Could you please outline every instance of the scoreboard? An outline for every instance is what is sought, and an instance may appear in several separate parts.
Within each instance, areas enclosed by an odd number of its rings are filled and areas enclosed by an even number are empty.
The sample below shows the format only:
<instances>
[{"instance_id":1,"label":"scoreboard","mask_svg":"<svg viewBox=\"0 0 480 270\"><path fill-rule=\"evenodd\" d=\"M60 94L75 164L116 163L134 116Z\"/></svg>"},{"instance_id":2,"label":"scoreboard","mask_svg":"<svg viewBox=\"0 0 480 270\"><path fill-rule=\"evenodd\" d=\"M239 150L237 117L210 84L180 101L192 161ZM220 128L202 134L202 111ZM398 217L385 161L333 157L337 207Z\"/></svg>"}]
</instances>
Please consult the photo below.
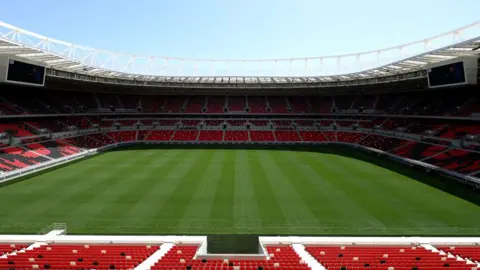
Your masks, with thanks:
<instances>
[{"instance_id":1,"label":"scoreboard","mask_svg":"<svg viewBox=\"0 0 480 270\"><path fill-rule=\"evenodd\" d=\"M451 87L449 86L470 85L477 84L478 68L478 57L470 57L468 58L457 58L439 63L436 64L427 68L428 83L430 88Z\"/></svg>"},{"instance_id":2,"label":"scoreboard","mask_svg":"<svg viewBox=\"0 0 480 270\"><path fill-rule=\"evenodd\" d=\"M0 55L0 82L4 82L8 83L28 85L35 86L44 86L45 82L46 70L45 66L39 64L29 60L14 56Z\"/></svg>"}]
</instances>

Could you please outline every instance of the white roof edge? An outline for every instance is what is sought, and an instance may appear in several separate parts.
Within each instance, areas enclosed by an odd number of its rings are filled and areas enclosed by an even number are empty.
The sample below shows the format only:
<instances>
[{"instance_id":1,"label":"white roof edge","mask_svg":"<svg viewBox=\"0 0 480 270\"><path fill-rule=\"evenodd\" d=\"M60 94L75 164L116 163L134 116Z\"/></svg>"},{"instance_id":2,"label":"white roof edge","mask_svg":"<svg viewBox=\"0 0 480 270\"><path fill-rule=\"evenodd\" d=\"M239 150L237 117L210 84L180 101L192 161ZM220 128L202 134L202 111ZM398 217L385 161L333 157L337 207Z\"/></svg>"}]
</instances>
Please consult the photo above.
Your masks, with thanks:
<instances>
[{"instance_id":1,"label":"white roof edge","mask_svg":"<svg viewBox=\"0 0 480 270\"><path fill-rule=\"evenodd\" d=\"M88 59L94 57L96 53L110 53L112 58L122 54L75 45L70 43L46 37L14 26L0 21L0 26L22 34L37 38L53 43L89 51L82 61L54 53L45 49L45 46L38 48L20 41L8 39L8 34L0 34L0 40L11 45L12 47L3 52L8 54L10 50L12 55L19 55L24 54L24 58L38 62L38 55L52 56L39 61L49 68L62 71L73 72L72 67L85 67L81 70L77 71L78 73L95 76L98 72L104 77L108 78L125 79L130 80L133 78L147 78L150 82L152 77L156 79L167 78L173 78L172 82L182 82L184 78L193 78L192 83L196 83L202 78L218 77L219 78L242 78L268 78L268 82L273 82L270 78L277 78L280 80L286 78L294 79L297 78L312 78L325 79L335 81L348 81L354 78L366 79L417 71L421 70L430 64L444 61L449 55L451 58L462 57L456 54L464 48L475 48L480 46L480 36L423 53L418 54L401 60L356 72L335 74L336 75L310 76L217 76L213 75L209 76L181 76L144 74L123 72L118 70L100 67L90 63L95 63L94 59ZM306 62L310 60L359 56L366 54L380 53L384 50L401 49L405 47L434 40L434 39L457 33L476 26L480 26L480 20L466 26L430 38L380 50L349 54L318 57L302 58L280 59L250 60L230 60L196 59L168 57L159 57L163 59L193 61L238 62L248 62L291 61L303 60ZM445 57L432 57L430 62L421 61L430 55L435 55L440 54ZM139 56L131 55L132 59L143 58L153 58L148 56ZM474 51L470 50L470 55L480 55L480 50ZM22 48L28 50L27 52L18 52L17 48ZM55 65L56 62L61 62L61 65ZM401 69L395 66L398 65L402 66ZM108 76L114 72L115 76ZM106 62L115 60L108 59ZM89 70L95 70L91 73ZM381 72L377 71L381 68Z\"/></svg>"}]
</instances>

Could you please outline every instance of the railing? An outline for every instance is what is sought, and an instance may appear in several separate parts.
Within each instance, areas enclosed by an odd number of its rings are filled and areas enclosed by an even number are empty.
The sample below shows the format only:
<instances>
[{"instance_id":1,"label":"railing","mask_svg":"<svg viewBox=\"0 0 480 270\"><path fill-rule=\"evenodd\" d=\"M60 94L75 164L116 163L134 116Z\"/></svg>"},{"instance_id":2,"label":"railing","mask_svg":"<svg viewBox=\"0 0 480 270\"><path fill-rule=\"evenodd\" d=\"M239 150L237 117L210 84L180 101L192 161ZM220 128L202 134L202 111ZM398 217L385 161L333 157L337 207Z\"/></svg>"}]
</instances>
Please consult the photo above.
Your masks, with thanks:
<instances>
[{"instance_id":1,"label":"railing","mask_svg":"<svg viewBox=\"0 0 480 270\"><path fill-rule=\"evenodd\" d=\"M65 223L52 223L38 232L37 235L44 235L52 231L61 231L61 233L56 235L65 235L67 232L67 224Z\"/></svg>"}]
</instances>

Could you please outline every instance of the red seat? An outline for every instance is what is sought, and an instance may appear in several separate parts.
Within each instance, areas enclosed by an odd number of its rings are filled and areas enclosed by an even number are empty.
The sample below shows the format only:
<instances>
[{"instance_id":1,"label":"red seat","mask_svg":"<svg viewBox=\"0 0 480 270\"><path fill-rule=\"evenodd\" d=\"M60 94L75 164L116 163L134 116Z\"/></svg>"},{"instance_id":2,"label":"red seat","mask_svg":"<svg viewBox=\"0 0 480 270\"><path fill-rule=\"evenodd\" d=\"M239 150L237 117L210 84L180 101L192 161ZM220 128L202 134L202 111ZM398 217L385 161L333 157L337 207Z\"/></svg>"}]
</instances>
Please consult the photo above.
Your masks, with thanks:
<instances>
[{"instance_id":1,"label":"red seat","mask_svg":"<svg viewBox=\"0 0 480 270\"><path fill-rule=\"evenodd\" d=\"M145 131L144 140L149 141L170 141L175 131L173 130L152 130L154 131L146 132Z\"/></svg>"},{"instance_id":2,"label":"red seat","mask_svg":"<svg viewBox=\"0 0 480 270\"><path fill-rule=\"evenodd\" d=\"M277 141L282 141L291 142L300 141L302 140L296 130L278 130L276 131L275 132L275 137Z\"/></svg>"},{"instance_id":3,"label":"red seat","mask_svg":"<svg viewBox=\"0 0 480 270\"><path fill-rule=\"evenodd\" d=\"M388 267L394 267L394 269L412 269L412 267L418 267L418 269L429 269L433 270L444 269L472 269L464 262L458 261L454 258L448 258L420 247L400 246L314 246L306 246L306 251L310 253L316 260L328 269L339 269L344 266L348 269L388 269ZM444 266L448 264L448 268Z\"/></svg>"},{"instance_id":4,"label":"red seat","mask_svg":"<svg viewBox=\"0 0 480 270\"><path fill-rule=\"evenodd\" d=\"M197 139L198 131L196 130L177 130L174 135L172 140L175 141L194 141Z\"/></svg>"},{"instance_id":5,"label":"red seat","mask_svg":"<svg viewBox=\"0 0 480 270\"><path fill-rule=\"evenodd\" d=\"M108 135L109 136L118 142L125 142L132 141L136 140L137 132L135 131L120 131L116 132L109 132Z\"/></svg>"},{"instance_id":6,"label":"red seat","mask_svg":"<svg viewBox=\"0 0 480 270\"><path fill-rule=\"evenodd\" d=\"M198 140L201 141L222 141L224 132L223 131L213 130L201 130L200 133Z\"/></svg>"},{"instance_id":7,"label":"red seat","mask_svg":"<svg viewBox=\"0 0 480 270\"><path fill-rule=\"evenodd\" d=\"M194 269L232 269L236 266L240 267L240 269L248 269L257 270L260 265L265 269L292 269L305 270L310 269L306 264L301 262L299 255L295 252L291 246L282 245L280 246L267 246L267 251L270 256L270 260L245 260L235 259L226 261L222 260L212 260L202 261L193 258L197 250L198 246L187 246L179 245L173 247L165 254L163 258L156 262L152 269L170 270L175 269L186 269L187 266L191 266Z\"/></svg>"},{"instance_id":8,"label":"red seat","mask_svg":"<svg viewBox=\"0 0 480 270\"><path fill-rule=\"evenodd\" d=\"M206 112L209 113L222 113L224 112L225 102L225 97L223 96L209 96L207 102L207 108Z\"/></svg>"},{"instance_id":9,"label":"red seat","mask_svg":"<svg viewBox=\"0 0 480 270\"><path fill-rule=\"evenodd\" d=\"M275 138L272 131L255 131L251 130L250 132L249 130L251 142L252 141L261 142L274 142L275 140Z\"/></svg>"},{"instance_id":10,"label":"red seat","mask_svg":"<svg viewBox=\"0 0 480 270\"><path fill-rule=\"evenodd\" d=\"M299 133L303 141L308 142L319 142L326 141L328 140L323 133L324 132L318 131L299 131Z\"/></svg>"},{"instance_id":11,"label":"red seat","mask_svg":"<svg viewBox=\"0 0 480 270\"><path fill-rule=\"evenodd\" d=\"M249 141L249 138L248 131L225 131L224 141Z\"/></svg>"},{"instance_id":12,"label":"red seat","mask_svg":"<svg viewBox=\"0 0 480 270\"><path fill-rule=\"evenodd\" d=\"M15 255L11 255L6 258L0 259L0 269L5 269L14 268L19 269L23 268L28 269L33 269L35 264L39 269L45 269L47 264L50 269L110 269L113 265L115 269L132 269L158 250L159 246L131 245L114 245L46 245L21 253Z\"/></svg>"},{"instance_id":13,"label":"red seat","mask_svg":"<svg viewBox=\"0 0 480 270\"><path fill-rule=\"evenodd\" d=\"M480 263L480 246L437 246L436 248L447 253L450 253L454 255L459 256L465 259L469 259L478 263Z\"/></svg>"}]
</instances>

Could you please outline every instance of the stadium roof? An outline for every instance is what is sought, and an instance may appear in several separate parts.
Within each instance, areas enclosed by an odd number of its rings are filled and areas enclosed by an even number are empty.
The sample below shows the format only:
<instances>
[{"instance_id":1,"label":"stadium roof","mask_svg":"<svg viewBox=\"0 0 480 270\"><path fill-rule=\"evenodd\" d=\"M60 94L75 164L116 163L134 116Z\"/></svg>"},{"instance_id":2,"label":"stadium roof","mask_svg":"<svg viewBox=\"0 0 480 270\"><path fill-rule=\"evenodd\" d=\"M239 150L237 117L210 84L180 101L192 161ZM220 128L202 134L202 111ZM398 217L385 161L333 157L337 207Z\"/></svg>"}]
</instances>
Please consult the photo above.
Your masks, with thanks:
<instances>
[{"instance_id":1,"label":"stadium roof","mask_svg":"<svg viewBox=\"0 0 480 270\"><path fill-rule=\"evenodd\" d=\"M99 50L46 37L0 21L0 54L14 55L40 63L51 69L101 77L125 80L196 84L274 83L336 82L375 78L419 71L432 64L459 57L475 55L480 55L480 21L468 25L436 36L384 49L350 54L300 58L245 60L226 59L222 60L208 59L198 59L156 56L144 56ZM470 32L470 38L461 41L463 34Z\"/></svg>"}]
</instances>

